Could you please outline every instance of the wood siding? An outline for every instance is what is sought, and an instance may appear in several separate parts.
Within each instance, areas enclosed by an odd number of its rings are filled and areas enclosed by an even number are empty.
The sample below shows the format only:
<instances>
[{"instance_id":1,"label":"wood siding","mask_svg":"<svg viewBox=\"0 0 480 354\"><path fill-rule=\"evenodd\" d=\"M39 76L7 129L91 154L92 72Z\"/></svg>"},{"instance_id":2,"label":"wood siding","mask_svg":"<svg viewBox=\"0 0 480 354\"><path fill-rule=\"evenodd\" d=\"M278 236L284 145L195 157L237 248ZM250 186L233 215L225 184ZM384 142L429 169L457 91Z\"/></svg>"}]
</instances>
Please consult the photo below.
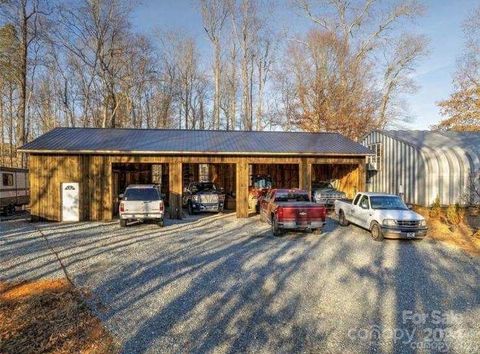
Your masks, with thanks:
<instances>
[{"instance_id":1,"label":"wood siding","mask_svg":"<svg viewBox=\"0 0 480 354\"><path fill-rule=\"evenodd\" d=\"M235 178L230 178L234 184L230 186L225 182L225 187L234 189L236 193L236 209L237 217L248 217L248 207L249 164L296 164L298 168L298 187L311 190L311 181L315 179L315 165L336 165L339 170L348 169L348 176L342 189L349 190L347 194L353 193L354 189L363 190L365 186L365 157L359 157L280 157L276 156L266 157L212 156L153 156L119 155L51 155L31 154L29 160L31 195L30 207L33 220L44 220L61 221L61 183L66 182L80 182L80 220L100 220L107 221L112 219L116 194L113 190L112 163L139 163L168 164L169 178L169 206L172 211L172 217L181 217L181 197L183 190L182 164L196 164L202 163L211 164L233 164L235 169L230 168L230 175L235 170ZM224 169L217 166L218 173Z\"/></svg>"}]
</instances>

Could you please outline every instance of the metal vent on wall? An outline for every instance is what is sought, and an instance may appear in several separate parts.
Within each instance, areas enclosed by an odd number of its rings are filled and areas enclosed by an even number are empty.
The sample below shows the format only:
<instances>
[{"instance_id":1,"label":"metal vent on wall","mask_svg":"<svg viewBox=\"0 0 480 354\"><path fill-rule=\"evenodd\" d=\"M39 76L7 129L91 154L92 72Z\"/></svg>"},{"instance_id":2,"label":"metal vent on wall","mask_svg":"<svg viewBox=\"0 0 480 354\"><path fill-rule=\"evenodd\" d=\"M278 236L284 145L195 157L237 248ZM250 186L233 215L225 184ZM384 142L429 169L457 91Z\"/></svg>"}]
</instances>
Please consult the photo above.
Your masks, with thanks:
<instances>
[{"instance_id":1,"label":"metal vent on wall","mask_svg":"<svg viewBox=\"0 0 480 354\"><path fill-rule=\"evenodd\" d=\"M370 171L377 171L377 167L376 163L372 162L368 162L367 165L367 170Z\"/></svg>"}]
</instances>

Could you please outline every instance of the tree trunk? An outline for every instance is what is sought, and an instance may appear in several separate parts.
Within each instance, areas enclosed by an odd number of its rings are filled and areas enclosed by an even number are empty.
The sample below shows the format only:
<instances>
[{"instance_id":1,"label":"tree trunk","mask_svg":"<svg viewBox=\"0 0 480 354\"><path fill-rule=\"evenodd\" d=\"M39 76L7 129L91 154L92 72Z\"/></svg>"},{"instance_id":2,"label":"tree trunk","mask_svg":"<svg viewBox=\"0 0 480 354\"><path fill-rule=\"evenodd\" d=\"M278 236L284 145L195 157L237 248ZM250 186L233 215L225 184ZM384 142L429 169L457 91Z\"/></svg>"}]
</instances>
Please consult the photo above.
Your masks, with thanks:
<instances>
[{"instance_id":1,"label":"tree trunk","mask_svg":"<svg viewBox=\"0 0 480 354\"><path fill-rule=\"evenodd\" d=\"M200 129L205 129L205 126L204 121L205 123L204 116L204 101L202 97L200 100L200 109L199 107L200 113L199 111L200 119Z\"/></svg>"},{"instance_id":2,"label":"tree trunk","mask_svg":"<svg viewBox=\"0 0 480 354\"><path fill-rule=\"evenodd\" d=\"M24 145L26 142L26 110L27 88L27 69L28 47L28 20L26 10L26 4L23 4L22 9L22 14L20 30L21 32L20 55L20 92L18 112L18 117L17 128L19 131L19 140L18 142L20 146ZM25 167L24 165L23 154L21 156L21 167Z\"/></svg>"},{"instance_id":3,"label":"tree trunk","mask_svg":"<svg viewBox=\"0 0 480 354\"><path fill-rule=\"evenodd\" d=\"M218 38L214 43L214 52L215 50L214 57L215 55L214 62L214 75L215 87L214 98L213 117L214 121L213 128L216 129L220 129L220 111L219 107L220 103L220 76L221 72L220 67L221 63L220 52L220 44Z\"/></svg>"},{"instance_id":4,"label":"tree trunk","mask_svg":"<svg viewBox=\"0 0 480 354\"><path fill-rule=\"evenodd\" d=\"M259 79L258 86L257 108L256 116L257 114L256 121L256 130L258 131L262 129L261 125L263 113L263 87L264 89L263 74L262 65L260 62L258 69L258 81Z\"/></svg>"},{"instance_id":5,"label":"tree trunk","mask_svg":"<svg viewBox=\"0 0 480 354\"><path fill-rule=\"evenodd\" d=\"M1 161L1 165L4 166L5 164L5 130L4 109L4 104L3 97L0 97L0 131L1 137L0 142L1 146L0 147Z\"/></svg>"},{"instance_id":6,"label":"tree trunk","mask_svg":"<svg viewBox=\"0 0 480 354\"><path fill-rule=\"evenodd\" d=\"M249 96L248 63L248 59L246 49L244 49L244 54L242 60L242 85L243 95L242 99L243 117L243 129L247 130L251 130L249 122L249 115L250 117L249 108Z\"/></svg>"},{"instance_id":7,"label":"tree trunk","mask_svg":"<svg viewBox=\"0 0 480 354\"><path fill-rule=\"evenodd\" d=\"M230 100L230 110L229 115L230 121L229 125L231 130L236 130L236 97L237 93L236 66L236 50L234 44L232 45L231 60L231 70L230 94L229 92Z\"/></svg>"},{"instance_id":8,"label":"tree trunk","mask_svg":"<svg viewBox=\"0 0 480 354\"><path fill-rule=\"evenodd\" d=\"M14 143L13 138L14 125L13 100L13 93L14 89L13 88L12 83L10 83L9 88L9 150L10 166L13 167L13 152L14 148L13 147Z\"/></svg>"}]
</instances>

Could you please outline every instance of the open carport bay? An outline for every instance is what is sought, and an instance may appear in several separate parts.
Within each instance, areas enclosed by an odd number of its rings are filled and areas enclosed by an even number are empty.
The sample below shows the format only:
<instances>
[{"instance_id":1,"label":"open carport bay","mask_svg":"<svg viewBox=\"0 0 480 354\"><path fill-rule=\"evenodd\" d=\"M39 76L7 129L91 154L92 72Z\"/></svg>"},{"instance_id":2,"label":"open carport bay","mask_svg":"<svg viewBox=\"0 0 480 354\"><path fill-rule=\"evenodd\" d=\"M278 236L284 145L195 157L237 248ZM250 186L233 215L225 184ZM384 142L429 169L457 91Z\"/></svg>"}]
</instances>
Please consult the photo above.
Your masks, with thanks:
<instances>
[{"instance_id":1,"label":"open carport bay","mask_svg":"<svg viewBox=\"0 0 480 354\"><path fill-rule=\"evenodd\" d=\"M402 353L431 351L414 347L428 343L430 330L449 337L433 344L448 346L448 352L467 353L478 352L480 305L480 261L462 252L427 239L419 242L402 242L387 240L381 243L373 242L367 232L352 226L343 229L330 219L323 234L293 233L277 238L271 235L268 225L260 222L258 217L237 220L233 214L218 215L198 215L182 220L170 220L164 229L147 224L121 229L115 223L33 224L17 220L1 223L0 280L15 280L63 276L51 246L58 254L75 285L91 292L90 304L112 333L120 342L124 353L157 352L253 352L257 351L272 352L371 352ZM440 315L453 315L447 323L434 323L431 316L423 323L414 324L405 314L430 314L437 310ZM373 330L381 331L379 339L364 338ZM394 339L393 333L403 337ZM413 339L406 338L413 332Z\"/></svg>"}]
</instances>

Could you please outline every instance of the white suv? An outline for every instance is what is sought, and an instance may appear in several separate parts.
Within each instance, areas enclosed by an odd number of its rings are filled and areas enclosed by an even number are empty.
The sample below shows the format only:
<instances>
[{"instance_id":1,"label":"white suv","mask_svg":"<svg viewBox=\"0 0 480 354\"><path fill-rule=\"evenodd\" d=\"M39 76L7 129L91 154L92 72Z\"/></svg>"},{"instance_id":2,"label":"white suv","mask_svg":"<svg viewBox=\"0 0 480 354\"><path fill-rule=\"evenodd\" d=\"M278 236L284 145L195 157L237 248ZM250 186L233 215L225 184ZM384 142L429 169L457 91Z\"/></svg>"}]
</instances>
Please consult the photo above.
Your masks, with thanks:
<instances>
[{"instance_id":1,"label":"white suv","mask_svg":"<svg viewBox=\"0 0 480 354\"><path fill-rule=\"evenodd\" d=\"M159 226L164 227L164 216L165 208L161 193L157 185L149 184L143 185L129 185L126 189L124 193L119 196L121 200L119 207L120 227L126 227L129 220L137 220L141 221L146 220L156 220Z\"/></svg>"}]
</instances>

